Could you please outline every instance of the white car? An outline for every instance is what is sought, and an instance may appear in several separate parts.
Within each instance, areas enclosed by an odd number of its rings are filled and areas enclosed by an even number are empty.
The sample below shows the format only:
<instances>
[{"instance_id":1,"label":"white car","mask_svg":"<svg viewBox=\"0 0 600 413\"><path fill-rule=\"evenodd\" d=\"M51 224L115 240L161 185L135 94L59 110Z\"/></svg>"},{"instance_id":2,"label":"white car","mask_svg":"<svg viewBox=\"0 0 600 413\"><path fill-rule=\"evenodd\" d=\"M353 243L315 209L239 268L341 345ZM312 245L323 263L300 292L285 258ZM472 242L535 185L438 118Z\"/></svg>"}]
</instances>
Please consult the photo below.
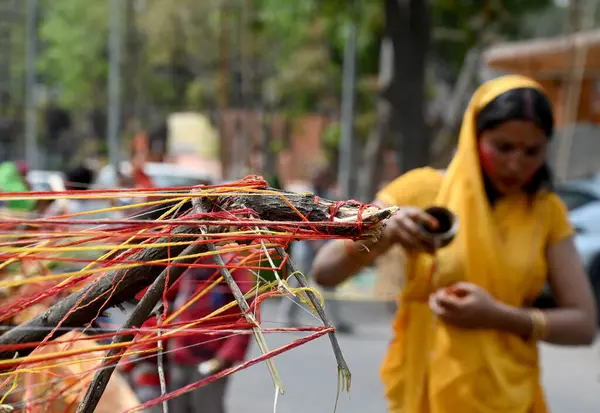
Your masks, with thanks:
<instances>
[{"instance_id":1,"label":"white car","mask_svg":"<svg viewBox=\"0 0 600 413\"><path fill-rule=\"evenodd\" d=\"M155 187L159 188L186 187L212 183L213 179L210 175L198 170L183 167L177 164L149 162L144 165L144 171L151 180ZM109 164L101 169L92 188L93 189L112 189L119 188L119 185L115 168L113 164ZM120 172L127 177L132 173L132 167L130 162L125 161L120 163ZM126 216L132 213L136 216L148 218L150 215L144 212L128 210ZM124 205L135 203L137 200L124 198L119 200L119 204Z\"/></svg>"},{"instance_id":2,"label":"white car","mask_svg":"<svg viewBox=\"0 0 600 413\"><path fill-rule=\"evenodd\" d=\"M600 311L600 180L582 180L567 183L558 187L556 192L565 203L569 211L569 218L576 231L575 243L593 287L599 309Z\"/></svg>"},{"instance_id":3,"label":"white car","mask_svg":"<svg viewBox=\"0 0 600 413\"><path fill-rule=\"evenodd\" d=\"M63 173L59 171L47 170L30 170L27 174L26 179L33 191L55 191L64 190L64 183L65 177Z\"/></svg>"},{"instance_id":4,"label":"white car","mask_svg":"<svg viewBox=\"0 0 600 413\"><path fill-rule=\"evenodd\" d=\"M144 171L150 178L155 186L161 188L173 187L190 186L198 185L208 181L212 181L212 177L200 171L182 167L176 164L166 163L149 162L144 165ZM112 189L118 187L118 181L114 165L110 164L101 169L93 186L93 189ZM125 161L120 164L120 172L126 176L131 175L132 167L130 162Z\"/></svg>"}]
</instances>

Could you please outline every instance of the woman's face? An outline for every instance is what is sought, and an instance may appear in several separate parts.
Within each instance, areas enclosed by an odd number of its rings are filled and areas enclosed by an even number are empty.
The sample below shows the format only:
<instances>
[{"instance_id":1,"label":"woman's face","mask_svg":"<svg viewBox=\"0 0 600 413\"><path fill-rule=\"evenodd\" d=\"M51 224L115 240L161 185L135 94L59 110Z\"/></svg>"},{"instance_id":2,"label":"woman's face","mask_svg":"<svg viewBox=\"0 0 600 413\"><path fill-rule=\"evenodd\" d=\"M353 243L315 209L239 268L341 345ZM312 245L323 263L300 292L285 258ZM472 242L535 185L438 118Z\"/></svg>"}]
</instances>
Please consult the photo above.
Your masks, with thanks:
<instances>
[{"instance_id":1,"label":"woman's face","mask_svg":"<svg viewBox=\"0 0 600 413\"><path fill-rule=\"evenodd\" d=\"M482 167L497 190L504 195L520 191L531 179L544 163L546 155L547 137L541 128L529 121L512 120L503 123L491 130L487 130L482 133L479 140L479 151Z\"/></svg>"}]
</instances>

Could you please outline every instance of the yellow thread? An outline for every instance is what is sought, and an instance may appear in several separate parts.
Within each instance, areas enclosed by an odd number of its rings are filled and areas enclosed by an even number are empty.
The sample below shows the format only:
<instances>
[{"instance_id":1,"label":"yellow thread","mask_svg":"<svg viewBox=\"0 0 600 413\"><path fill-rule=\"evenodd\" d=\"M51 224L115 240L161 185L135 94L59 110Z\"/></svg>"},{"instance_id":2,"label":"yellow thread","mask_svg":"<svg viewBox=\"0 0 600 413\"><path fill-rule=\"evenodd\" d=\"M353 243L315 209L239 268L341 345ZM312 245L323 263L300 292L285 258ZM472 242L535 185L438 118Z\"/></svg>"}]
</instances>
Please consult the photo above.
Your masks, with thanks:
<instances>
[{"instance_id":1,"label":"yellow thread","mask_svg":"<svg viewBox=\"0 0 600 413\"><path fill-rule=\"evenodd\" d=\"M158 197L162 198L169 197L173 198L180 197L184 194L190 198L197 198L231 196L231 197L242 196L260 196L271 195L281 197L281 193L277 191L271 190L238 187L235 191L230 192L224 191L214 192L210 192L206 190L188 193L183 190L180 192L159 191L145 192L129 192L123 191L107 193L89 194L65 194L58 192L48 195L30 195L24 194L17 196L8 196L4 195L0 196L0 201L23 200L56 200L60 199L73 200L97 200L129 198L141 198ZM133 208L148 205L146 202L131 204L124 207ZM114 211L116 208L127 209L122 206L107 208L107 211ZM162 199L159 201L147 201L149 202L162 203L171 202L172 200L166 201ZM6 216L0 215L1 218Z\"/></svg>"},{"instance_id":2,"label":"yellow thread","mask_svg":"<svg viewBox=\"0 0 600 413\"><path fill-rule=\"evenodd\" d=\"M172 242L152 244L129 244L133 240L142 236L150 227L141 230L120 245L108 245L65 247L48 247L50 241L45 241L36 246L19 248L13 247L0 247L0 252L18 252L20 256L7 261L14 262L30 254L81 251L103 251L110 248L112 250L89 264L82 271L45 276L31 277L25 280L0 282L0 286L17 286L31 283L68 278L61 282L59 286L83 276L113 270L132 268L164 262L173 262L188 258L198 258L211 255L256 249L256 246L238 246L231 248L221 248L216 252L209 252L132 264L124 264L103 268L93 268L98 263L118 251L126 249L142 249L192 244L189 242ZM190 199L198 197L230 195L259 196L271 195L280 197L295 210L288 199L278 191L259 189L252 187L232 187L228 193L221 188L204 189L200 192L189 194L184 198L177 192L148 192L104 194L100 196L88 195L72 195L45 197L30 197L34 199L82 199L134 197L178 197L181 202L162 215L158 221L177 222L163 219ZM132 345L131 341L114 345L103 345L92 349L63 351L39 356L33 355L9 361L23 360L36 361L54 356L67 357L78 354ZM114 235L112 232L92 231L57 233L20 234L20 238L47 236L51 238L62 238L66 236L79 237L90 237L96 235ZM237 302L233 301L204 317L165 334L167 336L191 328L236 306ZM173 198L168 200L151 201L138 204L104 209L70 215L78 216L108 212L172 202ZM82 359L35 368L23 369L0 375L15 374L15 380L19 371L35 372L86 361L107 360L106 356L81 360ZM256 230L248 231L227 232L223 234L207 234L214 237L225 236L232 239L236 236L250 234L265 234L294 235L290 232L284 232ZM166 322L170 321L206 294L222 281L222 276L169 317ZM311 290L324 303L323 295L311 288L300 287L289 289L314 311L312 304L303 294ZM271 282L253 288L244 296L249 297L273 288L278 282ZM152 352L156 350L144 350L146 351L126 352L125 355ZM16 234L6 234L5 239L18 238ZM254 257L250 256L242 260L240 265ZM0 361L0 365L8 364L8 361ZM0 199L12 199L12 197L0 197ZM2 268L9 263L4 262L0 267ZM269 248L278 244L268 244ZM157 236L149 233L148 237ZM143 344L143 340L135 343ZM232 268L231 273L238 268Z\"/></svg>"},{"instance_id":3,"label":"yellow thread","mask_svg":"<svg viewBox=\"0 0 600 413\"><path fill-rule=\"evenodd\" d=\"M0 263L0 270L4 269L7 266L13 263L18 261L22 258L28 255L33 253L33 251L30 251L27 247L18 257L14 257L9 259L2 263ZM49 241L44 241L40 244L47 245L51 242ZM20 249L21 251L24 249Z\"/></svg>"},{"instance_id":4,"label":"yellow thread","mask_svg":"<svg viewBox=\"0 0 600 413\"><path fill-rule=\"evenodd\" d=\"M69 277L68 279L57 285L60 286L71 280L80 276L93 274L110 271L133 268L150 265L157 263L170 262L191 258L197 258L214 255L216 253L208 251L208 252L186 255L182 255L175 257L149 261L140 263L124 264L100 268L98 269L81 270L74 272L56 274L45 276L31 277L27 279L6 281L0 282L0 287L13 287L38 282L45 282ZM219 250L220 253L235 252L254 249L255 246L250 245L228 248L223 248ZM266 244L269 246L273 247L278 244Z\"/></svg>"},{"instance_id":5,"label":"yellow thread","mask_svg":"<svg viewBox=\"0 0 600 413\"><path fill-rule=\"evenodd\" d=\"M84 354L88 352L100 350L107 350L125 347L131 344L132 340L120 343L101 345L92 349L85 349L67 350L58 352L41 354L37 355L35 354L31 354L27 356L22 357L18 357L10 360L0 360L0 366L15 364L19 362L28 361L42 360L56 356L66 357L74 355Z\"/></svg>"},{"instance_id":6,"label":"yellow thread","mask_svg":"<svg viewBox=\"0 0 600 413\"><path fill-rule=\"evenodd\" d=\"M116 251L111 251L101 256L101 257L85 266L83 269L75 273L81 275L88 275L86 274L81 274L82 271L87 271L91 268L101 260L104 260L113 254ZM183 200L178 204L174 206L158 218L160 220L167 216L181 206L187 201ZM76 275L71 275L66 279L61 282L57 285L58 287L62 286L66 284L73 279L77 277ZM123 243L125 244L135 239L135 237L133 236ZM145 228L138 232L139 234L147 231L149 229ZM100 271L95 271L87 274L92 274ZM55 279L59 279L62 277L56 277Z\"/></svg>"},{"instance_id":7,"label":"yellow thread","mask_svg":"<svg viewBox=\"0 0 600 413\"><path fill-rule=\"evenodd\" d=\"M169 323L182 313L184 311L204 296L210 291L219 283L223 280L222 276L216 279L212 284L208 286L185 304L180 308L168 317L165 321L165 323ZM241 260L238 265L242 265L249 260L253 256L248 256ZM230 272L232 273L238 268L233 268Z\"/></svg>"},{"instance_id":8,"label":"yellow thread","mask_svg":"<svg viewBox=\"0 0 600 413\"><path fill-rule=\"evenodd\" d=\"M211 318L224 312L237 305L237 302L234 300L218 309L214 311L208 315L197 320L186 324L182 326L177 329L171 330L162 336L165 337L195 326ZM259 293L265 292L264 291L269 288L272 288L274 283L269 283L259 288ZM248 298L255 294L254 288L244 295L245 298Z\"/></svg>"},{"instance_id":9,"label":"yellow thread","mask_svg":"<svg viewBox=\"0 0 600 413\"><path fill-rule=\"evenodd\" d=\"M19 373L17 372L13 372L14 376L15 376L13 382L13 383L6 393L3 396L0 400L0 405L3 405L7 397L17 388L18 384L18 377Z\"/></svg>"},{"instance_id":10,"label":"yellow thread","mask_svg":"<svg viewBox=\"0 0 600 413\"><path fill-rule=\"evenodd\" d=\"M28 373L33 374L42 373L50 369L64 367L77 364L88 363L86 362L102 361L119 357L124 357L151 353L155 353L155 348L150 350L129 351L117 355L107 356L106 355L87 358L80 358L73 360L60 363L45 365L38 367L23 368L15 369L14 371L6 373L0 373L0 377L18 373ZM85 351L89 353L98 351L100 348L91 348ZM49 353L53 355L63 354L60 352L55 353Z\"/></svg>"},{"instance_id":11,"label":"yellow thread","mask_svg":"<svg viewBox=\"0 0 600 413\"><path fill-rule=\"evenodd\" d=\"M8 233L0 235L0 239L5 239L37 238L47 237L52 238L90 238L100 236L114 237L116 233L109 231L86 230L77 232L71 232L67 231L58 233L56 232L47 232L17 233ZM272 235L290 234L292 233L264 229L266 230L247 230L235 232L235 235L255 235L259 234ZM232 234L232 232L227 232L223 233L211 233L203 234L203 237L214 237L216 238L221 237L225 234ZM182 233L176 234L168 234L169 237L177 238L182 237L190 237L190 234ZM153 238L157 236L154 232L147 235L139 234L146 238ZM160 230L160 226L155 228ZM163 237L168 235L159 235ZM22 248L26 248L29 246L25 246Z\"/></svg>"}]
</instances>

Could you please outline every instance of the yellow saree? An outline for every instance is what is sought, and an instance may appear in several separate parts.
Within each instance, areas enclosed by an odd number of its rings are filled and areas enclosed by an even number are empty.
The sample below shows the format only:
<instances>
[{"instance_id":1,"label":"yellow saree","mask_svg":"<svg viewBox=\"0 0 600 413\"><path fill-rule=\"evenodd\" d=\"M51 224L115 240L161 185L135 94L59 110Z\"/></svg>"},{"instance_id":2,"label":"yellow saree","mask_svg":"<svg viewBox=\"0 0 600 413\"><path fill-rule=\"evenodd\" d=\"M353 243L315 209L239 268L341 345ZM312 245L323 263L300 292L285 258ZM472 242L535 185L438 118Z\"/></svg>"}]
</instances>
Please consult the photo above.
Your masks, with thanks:
<instances>
[{"instance_id":1,"label":"yellow saree","mask_svg":"<svg viewBox=\"0 0 600 413\"><path fill-rule=\"evenodd\" d=\"M45 401L39 404L31 403L27 410L28 413L75 413L104 355L105 351L92 351L92 352L70 357L68 359L50 362L54 366L40 371L26 371L23 376L23 385L25 390L26 400ZM115 372L111 377L95 411L99 413L119 413L135 407L140 404L129 385L119 373ZM48 354L68 350L93 350L99 346L94 340L75 341L71 344L51 344L35 350L34 355ZM63 336L63 340L75 339L84 336L81 332L72 331ZM58 395L53 399L50 395Z\"/></svg>"},{"instance_id":2,"label":"yellow saree","mask_svg":"<svg viewBox=\"0 0 600 413\"><path fill-rule=\"evenodd\" d=\"M377 198L386 204L425 207L433 204L446 206L458 216L460 224L459 232L453 243L437 253L438 270L433 279L430 275L434 258L426 254L408 254L405 285L401 298L401 306L394 324L395 335L382 366L382 377L392 413L547 413L547 409L540 384L537 345L505 332L488 330L467 330L448 325L434 317L427 303L428 295L439 288L466 280L483 287L497 299L514 306L523 306L537 295L546 280L547 267L545 257L546 247L572 234L563 204L553 193L538 193L533 199L524 194L502 198L492 209L486 198L477 151L475 120L477 113L497 96L511 89L527 87L540 88L538 84L527 78L518 76L505 76L482 85L474 95L464 116L457 152L445 174L428 168L412 171L400 177L379 193Z\"/></svg>"}]
</instances>

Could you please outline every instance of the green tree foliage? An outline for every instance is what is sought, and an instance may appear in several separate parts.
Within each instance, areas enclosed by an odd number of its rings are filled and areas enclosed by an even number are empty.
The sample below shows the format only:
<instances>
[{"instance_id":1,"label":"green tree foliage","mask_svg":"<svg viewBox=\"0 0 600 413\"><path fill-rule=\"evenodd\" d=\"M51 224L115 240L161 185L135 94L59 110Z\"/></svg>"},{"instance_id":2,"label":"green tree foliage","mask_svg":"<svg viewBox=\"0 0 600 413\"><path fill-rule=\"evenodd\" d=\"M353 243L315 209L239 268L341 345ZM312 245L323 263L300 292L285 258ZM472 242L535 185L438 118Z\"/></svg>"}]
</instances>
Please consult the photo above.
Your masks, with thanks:
<instances>
[{"instance_id":1,"label":"green tree foliage","mask_svg":"<svg viewBox=\"0 0 600 413\"><path fill-rule=\"evenodd\" d=\"M521 30L523 37L528 38L545 38L563 35L569 31L569 8L565 6L561 7L553 6L555 7L547 7L541 11L528 13L522 18L523 23ZM586 22L587 27L586 29L599 27L600 23L600 7L595 6L595 14L591 22ZM584 2L584 8L588 8L588 2ZM586 15L584 20L591 16Z\"/></svg>"},{"instance_id":2,"label":"green tree foliage","mask_svg":"<svg viewBox=\"0 0 600 413\"><path fill-rule=\"evenodd\" d=\"M59 90L62 103L71 108L92 108L104 103L106 94L107 56L106 40L108 33L108 9L106 1L83 2L76 0L46 0L41 5L42 17L39 32L41 47L38 64L41 79L47 84L54 86Z\"/></svg>"},{"instance_id":3,"label":"green tree foliage","mask_svg":"<svg viewBox=\"0 0 600 413\"><path fill-rule=\"evenodd\" d=\"M147 102L166 105L189 98L191 106L198 107L200 101L204 104L216 95L218 70L220 60L221 8L227 3L229 49L233 57L238 51L253 62L260 74L260 83L268 86L278 102L295 111L331 110L338 107L344 44L349 24L358 24L358 71L360 79L357 103L359 113L370 111L373 106L379 62L379 50L385 16L382 1L307 0L283 3L278 0L229 1L219 0L146 0L144 9L137 9L136 16L144 51L144 62L139 69L144 81ZM60 90L62 102L73 108L103 107L105 103L107 60L108 5L106 1L83 2L79 0L43 0L40 30L41 46L39 68L43 82ZM531 32L531 25L523 24L523 16L537 16L539 10L550 7L552 0L487 0L473 1L451 0L433 0L432 17L434 31L443 31L438 37L434 32L431 57L450 63L453 70L458 70L466 52L477 43L483 29L494 30L508 38L514 38ZM241 25L240 12L250 4L252 8L249 25ZM252 51L244 42L252 38ZM367 125L372 121L367 116L363 123ZM444 35L444 31L454 33L453 37ZM231 65L240 64L232 57Z\"/></svg>"},{"instance_id":4,"label":"green tree foliage","mask_svg":"<svg viewBox=\"0 0 600 413\"><path fill-rule=\"evenodd\" d=\"M552 0L478 0L474 1L452 0L434 0L432 11L432 19L433 27L438 28L440 35L433 38L432 51L437 58L450 63L455 70L459 69L468 50L475 46L482 37L483 32L491 30L509 40L520 38L523 34L523 18L550 7L554 8Z\"/></svg>"},{"instance_id":5,"label":"green tree foliage","mask_svg":"<svg viewBox=\"0 0 600 413\"><path fill-rule=\"evenodd\" d=\"M204 102L208 96L216 94L216 77L213 73L219 62L219 21L220 9L225 2L218 0L152 0L147 3L147 7L138 16L139 27L144 36L146 52L146 63L150 69L146 79L152 99L159 104L170 104L179 103L197 108L200 101ZM196 77L201 77L201 82L195 81Z\"/></svg>"}]
</instances>

